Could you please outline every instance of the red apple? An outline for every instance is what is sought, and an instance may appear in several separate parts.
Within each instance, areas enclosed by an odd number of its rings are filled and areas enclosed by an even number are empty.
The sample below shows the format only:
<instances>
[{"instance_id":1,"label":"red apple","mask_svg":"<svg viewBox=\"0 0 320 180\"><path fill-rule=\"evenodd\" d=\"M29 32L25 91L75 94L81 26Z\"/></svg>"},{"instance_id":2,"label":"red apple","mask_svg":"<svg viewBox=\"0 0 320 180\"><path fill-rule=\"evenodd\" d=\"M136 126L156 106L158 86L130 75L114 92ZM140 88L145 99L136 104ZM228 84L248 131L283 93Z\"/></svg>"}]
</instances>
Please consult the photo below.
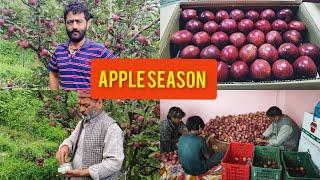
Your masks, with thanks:
<instances>
[{"instance_id":1,"label":"red apple","mask_svg":"<svg viewBox=\"0 0 320 180\"><path fill-rule=\"evenodd\" d=\"M219 25L214 21L209 21L205 23L203 27L203 30L209 34L210 35L211 35L216 32L219 31Z\"/></svg>"},{"instance_id":2,"label":"red apple","mask_svg":"<svg viewBox=\"0 0 320 180\"><path fill-rule=\"evenodd\" d=\"M255 45L251 44L248 44L244 46L240 49L239 54L239 58L242 62L243 61L247 63L250 63L254 61L257 57L257 53L258 49Z\"/></svg>"},{"instance_id":3,"label":"red apple","mask_svg":"<svg viewBox=\"0 0 320 180\"><path fill-rule=\"evenodd\" d=\"M280 60L275 61L272 66L272 72L273 76L277 79L284 80L288 79L292 79L293 75L293 68L291 64L286 60L282 59L278 59Z\"/></svg>"},{"instance_id":4,"label":"red apple","mask_svg":"<svg viewBox=\"0 0 320 180\"><path fill-rule=\"evenodd\" d=\"M234 33L230 35L230 42L239 49L246 43L246 37L243 33L237 32L238 33Z\"/></svg>"},{"instance_id":5,"label":"red apple","mask_svg":"<svg viewBox=\"0 0 320 180\"><path fill-rule=\"evenodd\" d=\"M231 19L226 19L222 21L220 25L221 26L221 30L229 34L231 34L237 31L237 24L235 20Z\"/></svg>"},{"instance_id":6,"label":"red apple","mask_svg":"<svg viewBox=\"0 0 320 180\"><path fill-rule=\"evenodd\" d=\"M270 22L264 19L260 20L255 23L255 28L262 31L262 32L267 33L270 31L271 31L271 24L269 23Z\"/></svg>"},{"instance_id":7,"label":"red apple","mask_svg":"<svg viewBox=\"0 0 320 180\"><path fill-rule=\"evenodd\" d=\"M22 48L28 48L29 46L29 45L28 41L27 41L23 39L19 39L21 40L17 41L17 44Z\"/></svg>"},{"instance_id":8,"label":"red apple","mask_svg":"<svg viewBox=\"0 0 320 180\"><path fill-rule=\"evenodd\" d=\"M223 10L219 10L216 14L215 20L218 24L219 23L225 19L228 19L229 17L229 15L227 11Z\"/></svg>"},{"instance_id":9,"label":"red apple","mask_svg":"<svg viewBox=\"0 0 320 180\"><path fill-rule=\"evenodd\" d=\"M48 57L49 55L49 51L46 49L42 49L40 52L40 56L43 57Z\"/></svg>"},{"instance_id":10,"label":"red apple","mask_svg":"<svg viewBox=\"0 0 320 180\"><path fill-rule=\"evenodd\" d=\"M271 64L277 60L278 58L278 52L276 48L270 44L266 44L268 43L264 44L258 49L258 54L259 58L266 60Z\"/></svg>"},{"instance_id":11,"label":"red apple","mask_svg":"<svg viewBox=\"0 0 320 180\"><path fill-rule=\"evenodd\" d=\"M148 39L144 36L143 35L139 35L137 38L138 42L141 44L148 44Z\"/></svg>"},{"instance_id":12,"label":"red apple","mask_svg":"<svg viewBox=\"0 0 320 180\"><path fill-rule=\"evenodd\" d=\"M218 61L217 64L217 78L218 82L224 82L228 80L229 78L229 69L228 65L224 62L222 61Z\"/></svg>"},{"instance_id":13,"label":"red apple","mask_svg":"<svg viewBox=\"0 0 320 180\"><path fill-rule=\"evenodd\" d=\"M116 22L120 20L120 16L116 15L117 14L112 14L112 16L111 16L113 21Z\"/></svg>"},{"instance_id":14,"label":"red apple","mask_svg":"<svg viewBox=\"0 0 320 180\"><path fill-rule=\"evenodd\" d=\"M296 59L293 65L294 71L297 77L300 78L315 78L317 75L317 68L314 62L310 57L306 56L300 56L300 57Z\"/></svg>"},{"instance_id":15,"label":"red apple","mask_svg":"<svg viewBox=\"0 0 320 180\"><path fill-rule=\"evenodd\" d=\"M201 51L200 56L201 58L206 59L217 59L215 60L219 59L220 55L220 51L217 47L213 45L210 45L206 47Z\"/></svg>"},{"instance_id":16,"label":"red apple","mask_svg":"<svg viewBox=\"0 0 320 180\"><path fill-rule=\"evenodd\" d=\"M237 22L242 21L240 20L244 19L245 15L243 11L239 9L235 9L230 12L230 17Z\"/></svg>"},{"instance_id":17,"label":"red apple","mask_svg":"<svg viewBox=\"0 0 320 180\"><path fill-rule=\"evenodd\" d=\"M15 31L15 25L10 25L7 27L7 31L10 35L11 34Z\"/></svg>"},{"instance_id":18,"label":"red apple","mask_svg":"<svg viewBox=\"0 0 320 180\"><path fill-rule=\"evenodd\" d=\"M246 17L254 22L255 22L259 19L259 15L260 16L258 12L254 10L249 10L248 12L247 10Z\"/></svg>"},{"instance_id":19,"label":"red apple","mask_svg":"<svg viewBox=\"0 0 320 180\"><path fill-rule=\"evenodd\" d=\"M298 46L298 44L299 46L302 40L301 34L298 31L294 30L290 30L286 31L283 35L283 40L286 42L292 43Z\"/></svg>"},{"instance_id":20,"label":"red apple","mask_svg":"<svg viewBox=\"0 0 320 180\"><path fill-rule=\"evenodd\" d=\"M138 116L137 121L142 122L144 121L144 116Z\"/></svg>"},{"instance_id":21,"label":"red apple","mask_svg":"<svg viewBox=\"0 0 320 180\"><path fill-rule=\"evenodd\" d=\"M288 28L288 26L286 22L282 20L278 20L280 19L276 20L271 24L273 25L271 25L273 30L281 32L285 32Z\"/></svg>"},{"instance_id":22,"label":"red apple","mask_svg":"<svg viewBox=\"0 0 320 180\"><path fill-rule=\"evenodd\" d=\"M192 9L186 9L184 10L183 10L181 14L181 18L183 21L187 21L191 19L198 19L197 12L196 10Z\"/></svg>"},{"instance_id":23,"label":"red apple","mask_svg":"<svg viewBox=\"0 0 320 180\"><path fill-rule=\"evenodd\" d=\"M204 23L208 21L214 21L215 19L214 13L213 13L210 11L203 11L200 15L199 20L200 18L200 21L204 22Z\"/></svg>"},{"instance_id":24,"label":"red apple","mask_svg":"<svg viewBox=\"0 0 320 180\"><path fill-rule=\"evenodd\" d=\"M225 32L219 31L217 32L215 32L211 37L211 43L215 45L220 48L222 48L229 44L229 37Z\"/></svg>"},{"instance_id":25,"label":"red apple","mask_svg":"<svg viewBox=\"0 0 320 180\"><path fill-rule=\"evenodd\" d=\"M28 0L28 4L32 6L36 5L37 4L37 0Z\"/></svg>"},{"instance_id":26,"label":"red apple","mask_svg":"<svg viewBox=\"0 0 320 180\"><path fill-rule=\"evenodd\" d=\"M248 19L244 19L242 20L238 23L238 27L239 31L240 31L246 34L253 30L254 28L254 24L252 20Z\"/></svg>"},{"instance_id":27,"label":"red apple","mask_svg":"<svg viewBox=\"0 0 320 180\"><path fill-rule=\"evenodd\" d=\"M271 69L270 65L266 60L262 59L257 59L252 63L250 71L251 71L251 75L254 80L258 80L259 81L264 80L268 80L270 78L271 74Z\"/></svg>"},{"instance_id":28,"label":"red apple","mask_svg":"<svg viewBox=\"0 0 320 180\"><path fill-rule=\"evenodd\" d=\"M285 43L283 44L279 47L278 52L280 57L287 60L292 63L293 63L295 59L299 56L299 52L297 47L294 44L290 43Z\"/></svg>"},{"instance_id":29,"label":"red apple","mask_svg":"<svg viewBox=\"0 0 320 180\"><path fill-rule=\"evenodd\" d=\"M133 146L135 147L133 148L138 148L142 145L141 144L138 140L137 142L134 142Z\"/></svg>"},{"instance_id":30,"label":"red apple","mask_svg":"<svg viewBox=\"0 0 320 180\"><path fill-rule=\"evenodd\" d=\"M301 45L298 50L299 50L300 57L301 56L308 56L313 59L313 60L317 62L318 60L319 62L320 56L320 48L315 44L309 43L305 43Z\"/></svg>"},{"instance_id":31,"label":"red apple","mask_svg":"<svg viewBox=\"0 0 320 180\"><path fill-rule=\"evenodd\" d=\"M279 12L278 10L277 17L277 18L283 20L287 22L287 23L290 22L294 15L291 9L287 8L283 9L282 8Z\"/></svg>"},{"instance_id":32,"label":"red apple","mask_svg":"<svg viewBox=\"0 0 320 180\"><path fill-rule=\"evenodd\" d=\"M175 44L181 47L185 46L191 43L193 35L192 34L192 33L186 30L182 30L175 32L171 37L171 43Z\"/></svg>"},{"instance_id":33,"label":"red apple","mask_svg":"<svg viewBox=\"0 0 320 180\"><path fill-rule=\"evenodd\" d=\"M200 32L199 32L194 35L192 40L195 45L201 47L203 47L209 45L210 41L210 36L208 35L209 34L203 31L202 31Z\"/></svg>"},{"instance_id":34,"label":"red apple","mask_svg":"<svg viewBox=\"0 0 320 180\"><path fill-rule=\"evenodd\" d=\"M305 31L305 26L303 22L301 21L294 20L292 21L288 24L288 29L291 30L295 30L301 32Z\"/></svg>"},{"instance_id":35,"label":"red apple","mask_svg":"<svg viewBox=\"0 0 320 180\"><path fill-rule=\"evenodd\" d=\"M193 19L189 20L186 24L186 28L184 29L188 30L194 34L202 30L203 26L203 25L200 21L195 19Z\"/></svg>"},{"instance_id":36,"label":"red apple","mask_svg":"<svg viewBox=\"0 0 320 180\"><path fill-rule=\"evenodd\" d=\"M251 31L247 36L247 39L249 43L253 44L258 47L259 47L263 44L265 43L265 36L263 32L259 30L255 30Z\"/></svg>"},{"instance_id":37,"label":"red apple","mask_svg":"<svg viewBox=\"0 0 320 180\"><path fill-rule=\"evenodd\" d=\"M267 33L266 36L266 42L276 47L279 47L283 42L282 37L280 33L276 31L271 31Z\"/></svg>"},{"instance_id":38,"label":"red apple","mask_svg":"<svg viewBox=\"0 0 320 180\"><path fill-rule=\"evenodd\" d=\"M260 15L261 20L262 19L265 19L270 22L272 22L276 17L276 15L274 11L270 9L265 9L267 10L262 11Z\"/></svg>"},{"instance_id":39,"label":"red apple","mask_svg":"<svg viewBox=\"0 0 320 180\"><path fill-rule=\"evenodd\" d=\"M236 62L232 64L230 71L231 77L236 81L243 81L247 80L247 78L249 74L249 68L246 62L242 61L236 61Z\"/></svg>"},{"instance_id":40,"label":"red apple","mask_svg":"<svg viewBox=\"0 0 320 180\"><path fill-rule=\"evenodd\" d=\"M224 47L221 52L220 55L220 59L228 63L232 63L238 60L238 51L236 47L232 45L227 45L229 46Z\"/></svg>"},{"instance_id":41,"label":"red apple","mask_svg":"<svg viewBox=\"0 0 320 180\"><path fill-rule=\"evenodd\" d=\"M102 1L100 0L94 0L95 5L96 4L98 4Z\"/></svg>"},{"instance_id":42,"label":"red apple","mask_svg":"<svg viewBox=\"0 0 320 180\"><path fill-rule=\"evenodd\" d=\"M192 45L188 45L190 46L187 46L183 49L182 50L180 54L181 57L183 58L190 59L195 58L199 58L200 53L200 49L197 47Z\"/></svg>"}]
</instances>

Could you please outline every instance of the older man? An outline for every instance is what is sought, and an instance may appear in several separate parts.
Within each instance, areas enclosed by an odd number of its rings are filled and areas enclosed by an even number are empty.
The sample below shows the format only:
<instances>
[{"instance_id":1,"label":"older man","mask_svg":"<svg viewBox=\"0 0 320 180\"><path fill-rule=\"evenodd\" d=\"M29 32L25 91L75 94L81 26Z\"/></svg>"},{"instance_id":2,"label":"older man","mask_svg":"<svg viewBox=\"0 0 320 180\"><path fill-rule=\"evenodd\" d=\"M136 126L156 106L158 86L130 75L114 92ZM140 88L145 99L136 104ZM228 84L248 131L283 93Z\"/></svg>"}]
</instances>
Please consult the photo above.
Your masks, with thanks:
<instances>
[{"instance_id":1,"label":"older man","mask_svg":"<svg viewBox=\"0 0 320 180\"><path fill-rule=\"evenodd\" d=\"M272 146L276 146L283 150L287 150L296 151L298 150L298 146L300 135L300 130L299 126L295 123L295 121L288 116L282 113L281 109L277 106L273 106L268 109L266 113L267 117L269 117L270 118L272 122L263 134L263 138L257 138L256 141L261 144L266 144Z\"/></svg>"},{"instance_id":2,"label":"older man","mask_svg":"<svg viewBox=\"0 0 320 180\"><path fill-rule=\"evenodd\" d=\"M94 58L113 58L114 56L111 52L104 47L104 45L93 42L86 38L86 32L90 25L90 15L89 11L84 3L79 1L75 1L68 4L65 8L64 13L64 17L67 34L70 40L61 44L57 47L49 63L49 85L50 89L55 90L59 89L59 86L66 90L71 90L90 89L90 80L91 60Z\"/></svg>"},{"instance_id":3,"label":"older man","mask_svg":"<svg viewBox=\"0 0 320 180\"><path fill-rule=\"evenodd\" d=\"M66 139L63 142L60 146L56 155L59 164L65 163L68 156L72 153L72 165L73 169L68 171L65 175L75 180L81 179L115 179L116 172L120 170L124 159L123 146L123 132L117 123L110 117L106 113L103 109L103 100L90 99L89 93L82 91L78 91L78 100L80 107L80 111L84 118L83 120L79 122L72 134Z\"/></svg>"}]
</instances>

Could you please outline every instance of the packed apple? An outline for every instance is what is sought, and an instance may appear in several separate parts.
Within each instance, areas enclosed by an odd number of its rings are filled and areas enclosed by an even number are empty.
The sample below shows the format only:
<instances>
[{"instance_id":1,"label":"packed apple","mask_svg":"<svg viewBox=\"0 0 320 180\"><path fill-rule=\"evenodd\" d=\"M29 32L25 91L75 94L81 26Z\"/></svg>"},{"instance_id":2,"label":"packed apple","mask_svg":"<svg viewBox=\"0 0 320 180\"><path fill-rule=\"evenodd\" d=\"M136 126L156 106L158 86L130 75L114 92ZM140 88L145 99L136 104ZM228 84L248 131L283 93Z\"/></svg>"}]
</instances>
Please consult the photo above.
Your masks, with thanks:
<instances>
[{"instance_id":1,"label":"packed apple","mask_svg":"<svg viewBox=\"0 0 320 180\"><path fill-rule=\"evenodd\" d=\"M307 28L304 22L297 19L294 10L287 8L283 8L278 11L271 9L265 9L260 12L254 10L244 11L240 9L234 9L229 12L225 10L219 10L215 12L207 10L201 11L197 9L185 9L181 12L180 21L181 30L172 34L171 39L171 43L174 49L179 49L178 55L182 58L189 58L196 59L200 58L207 59L216 59L218 62L218 82L239 81L259 81L286 80L316 78L318 74L317 65L319 66L320 56L320 48L315 44L309 43L305 37L307 33Z\"/></svg>"}]
</instances>

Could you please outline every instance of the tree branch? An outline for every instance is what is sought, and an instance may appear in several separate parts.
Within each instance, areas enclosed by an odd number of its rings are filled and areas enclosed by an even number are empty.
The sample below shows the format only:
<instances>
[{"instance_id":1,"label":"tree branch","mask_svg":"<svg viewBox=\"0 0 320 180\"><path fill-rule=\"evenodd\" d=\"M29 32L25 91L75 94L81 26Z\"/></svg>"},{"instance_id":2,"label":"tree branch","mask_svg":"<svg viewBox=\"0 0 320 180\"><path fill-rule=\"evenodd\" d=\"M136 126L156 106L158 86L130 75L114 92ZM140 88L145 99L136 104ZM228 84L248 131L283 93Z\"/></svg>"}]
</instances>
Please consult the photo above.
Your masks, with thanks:
<instances>
[{"instance_id":1,"label":"tree branch","mask_svg":"<svg viewBox=\"0 0 320 180\"><path fill-rule=\"evenodd\" d=\"M13 25L21 32L22 32L22 28L13 22L9 20L6 20L8 23ZM37 49L32 43L28 42L31 49L35 50L33 51L38 51L38 47ZM17 38L18 36L14 34Z\"/></svg>"},{"instance_id":2,"label":"tree branch","mask_svg":"<svg viewBox=\"0 0 320 180\"><path fill-rule=\"evenodd\" d=\"M154 25L159 21L160 21L160 17L158 18L148 25L143 28L130 39L130 43L132 41L137 37L138 37L138 35L142 33L144 31L148 29Z\"/></svg>"}]
</instances>

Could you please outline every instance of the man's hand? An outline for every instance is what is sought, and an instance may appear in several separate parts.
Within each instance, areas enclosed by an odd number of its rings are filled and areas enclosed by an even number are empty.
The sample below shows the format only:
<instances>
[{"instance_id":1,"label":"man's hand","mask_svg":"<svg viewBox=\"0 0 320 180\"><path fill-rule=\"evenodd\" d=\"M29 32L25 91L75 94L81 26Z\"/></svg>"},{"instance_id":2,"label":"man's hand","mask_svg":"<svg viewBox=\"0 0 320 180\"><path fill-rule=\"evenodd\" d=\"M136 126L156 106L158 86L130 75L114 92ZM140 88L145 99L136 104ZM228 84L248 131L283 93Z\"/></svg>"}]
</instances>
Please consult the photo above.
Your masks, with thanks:
<instances>
[{"instance_id":1,"label":"man's hand","mask_svg":"<svg viewBox=\"0 0 320 180\"><path fill-rule=\"evenodd\" d=\"M258 144L265 144L269 141L268 140L261 138L257 138L256 141Z\"/></svg>"},{"instance_id":2,"label":"man's hand","mask_svg":"<svg viewBox=\"0 0 320 180\"><path fill-rule=\"evenodd\" d=\"M72 169L74 170L70 170L66 172L67 173L63 175L65 176L70 177L83 177L90 176L89 169Z\"/></svg>"},{"instance_id":3,"label":"man's hand","mask_svg":"<svg viewBox=\"0 0 320 180\"><path fill-rule=\"evenodd\" d=\"M57 152L56 154L56 158L59 163L60 164L61 164L65 163L67 158L69 154L69 147L67 145L63 145Z\"/></svg>"},{"instance_id":4,"label":"man's hand","mask_svg":"<svg viewBox=\"0 0 320 180\"><path fill-rule=\"evenodd\" d=\"M211 135L207 138L206 143L212 145L214 144L215 135L213 134Z\"/></svg>"},{"instance_id":5,"label":"man's hand","mask_svg":"<svg viewBox=\"0 0 320 180\"><path fill-rule=\"evenodd\" d=\"M180 134L182 135L188 132L187 128L181 128L179 131Z\"/></svg>"},{"instance_id":6,"label":"man's hand","mask_svg":"<svg viewBox=\"0 0 320 180\"><path fill-rule=\"evenodd\" d=\"M59 90L59 84L58 73L50 72L49 73L49 88L52 90Z\"/></svg>"}]
</instances>

